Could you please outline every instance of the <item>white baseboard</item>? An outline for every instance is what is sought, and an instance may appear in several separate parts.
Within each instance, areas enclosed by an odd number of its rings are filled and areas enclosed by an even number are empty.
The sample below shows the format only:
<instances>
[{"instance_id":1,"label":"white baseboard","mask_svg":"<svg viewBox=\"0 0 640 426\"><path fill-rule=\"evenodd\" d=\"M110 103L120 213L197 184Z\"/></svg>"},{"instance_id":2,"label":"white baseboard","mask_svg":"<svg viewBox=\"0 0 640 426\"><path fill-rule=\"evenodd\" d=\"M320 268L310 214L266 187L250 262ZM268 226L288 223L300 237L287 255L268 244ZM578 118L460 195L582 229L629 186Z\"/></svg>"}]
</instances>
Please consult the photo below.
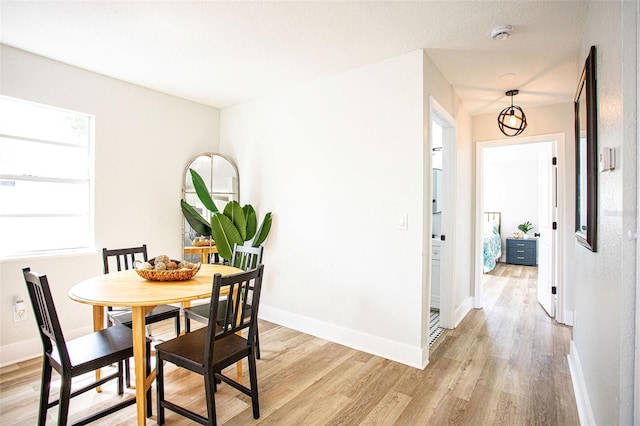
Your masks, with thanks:
<instances>
[{"instance_id":1,"label":"white baseboard","mask_svg":"<svg viewBox=\"0 0 640 426\"><path fill-rule=\"evenodd\" d=\"M587 426L596 425L595 419L592 411L583 375L578 353L573 341L570 341L570 352L568 356L568 360L576 401L581 426Z\"/></svg>"},{"instance_id":2,"label":"white baseboard","mask_svg":"<svg viewBox=\"0 0 640 426\"><path fill-rule=\"evenodd\" d=\"M475 297L472 297L473 308L476 309L482 309L483 307L481 303L480 303L478 298L474 296Z\"/></svg>"},{"instance_id":3,"label":"white baseboard","mask_svg":"<svg viewBox=\"0 0 640 426\"><path fill-rule=\"evenodd\" d=\"M565 310L562 323L568 326L574 326L574 311Z\"/></svg>"},{"instance_id":4,"label":"white baseboard","mask_svg":"<svg viewBox=\"0 0 640 426\"><path fill-rule=\"evenodd\" d=\"M39 337L38 337L2 346L0 346L0 367L4 367L24 361L39 357L43 355L42 343ZM71 339L91 333L93 329L89 326L71 330L64 330L65 338Z\"/></svg>"},{"instance_id":5,"label":"white baseboard","mask_svg":"<svg viewBox=\"0 0 640 426\"><path fill-rule=\"evenodd\" d=\"M454 328L457 327L467 314L473 307L474 299L473 297L469 297L459 305L456 309L454 313Z\"/></svg>"},{"instance_id":6,"label":"white baseboard","mask_svg":"<svg viewBox=\"0 0 640 426\"><path fill-rule=\"evenodd\" d=\"M260 318L283 326L361 351L369 353L416 368L424 369L428 363L428 340L425 348L413 347L405 344L349 329L315 319L285 311L267 305L260 304Z\"/></svg>"}]
</instances>

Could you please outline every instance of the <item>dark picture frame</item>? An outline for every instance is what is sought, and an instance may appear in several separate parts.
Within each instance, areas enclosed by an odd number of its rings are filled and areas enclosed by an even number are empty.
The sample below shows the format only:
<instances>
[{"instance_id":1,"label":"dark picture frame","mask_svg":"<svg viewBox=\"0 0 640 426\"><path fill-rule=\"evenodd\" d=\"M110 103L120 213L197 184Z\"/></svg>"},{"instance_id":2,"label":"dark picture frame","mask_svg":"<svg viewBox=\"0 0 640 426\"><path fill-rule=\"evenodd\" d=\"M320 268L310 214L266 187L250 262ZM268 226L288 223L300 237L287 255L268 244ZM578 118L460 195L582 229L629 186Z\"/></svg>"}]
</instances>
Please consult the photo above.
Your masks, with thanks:
<instances>
[{"instance_id":1,"label":"dark picture frame","mask_svg":"<svg viewBox=\"0 0 640 426\"><path fill-rule=\"evenodd\" d=\"M576 187L575 235L578 242L589 250L596 252L597 220L598 196L597 191L598 187L597 182L598 175L597 164L597 112L596 89L596 47L592 45L587 58L579 82L574 102L575 112Z\"/></svg>"}]
</instances>

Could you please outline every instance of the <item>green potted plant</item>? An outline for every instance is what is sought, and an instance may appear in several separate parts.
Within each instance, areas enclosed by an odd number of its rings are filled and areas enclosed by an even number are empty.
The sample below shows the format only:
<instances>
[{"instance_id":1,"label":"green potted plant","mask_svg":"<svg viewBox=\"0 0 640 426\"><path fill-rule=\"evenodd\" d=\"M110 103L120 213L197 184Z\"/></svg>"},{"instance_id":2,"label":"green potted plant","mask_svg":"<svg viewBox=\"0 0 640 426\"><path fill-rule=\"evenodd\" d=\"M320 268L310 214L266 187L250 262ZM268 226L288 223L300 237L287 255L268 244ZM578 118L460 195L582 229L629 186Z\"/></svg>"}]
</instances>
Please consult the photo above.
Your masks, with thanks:
<instances>
[{"instance_id":1,"label":"green potted plant","mask_svg":"<svg viewBox=\"0 0 640 426\"><path fill-rule=\"evenodd\" d=\"M526 221L525 222L519 225L518 224L518 229L522 231L525 239L528 238L528 232L534 228L530 221Z\"/></svg>"},{"instance_id":2,"label":"green potted plant","mask_svg":"<svg viewBox=\"0 0 640 426\"><path fill-rule=\"evenodd\" d=\"M252 240L250 245L257 248L265 241L270 231L272 220L272 212L267 212L260 226L257 225L257 216L253 207L249 203L242 207L237 201L228 202L222 212L217 208L203 179L195 170L189 169L197 196L206 208L212 213L210 222L204 218L190 205L183 199L181 203L181 208L186 220L197 233L203 236L211 236L215 242L219 256L230 262L235 244L244 245L246 241Z\"/></svg>"}]
</instances>

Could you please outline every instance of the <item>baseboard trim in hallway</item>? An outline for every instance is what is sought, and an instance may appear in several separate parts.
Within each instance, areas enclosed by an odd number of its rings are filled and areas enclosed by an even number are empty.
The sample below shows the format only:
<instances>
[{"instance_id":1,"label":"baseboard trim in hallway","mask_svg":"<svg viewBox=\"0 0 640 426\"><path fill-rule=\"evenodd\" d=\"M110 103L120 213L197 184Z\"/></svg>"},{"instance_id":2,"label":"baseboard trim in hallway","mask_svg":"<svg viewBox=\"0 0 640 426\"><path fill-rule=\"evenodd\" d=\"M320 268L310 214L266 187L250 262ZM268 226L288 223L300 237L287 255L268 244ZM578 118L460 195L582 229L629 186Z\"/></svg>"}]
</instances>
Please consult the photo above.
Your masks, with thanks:
<instances>
[{"instance_id":1,"label":"baseboard trim in hallway","mask_svg":"<svg viewBox=\"0 0 640 426\"><path fill-rule=\"evenodd\" d=\"M586 386L582 372L581 365L577 351L577 350L572 340L570 343L570 351L567 357L575 396L576 404L581 425L594 425L596 424L586 390Z\"/></svg>"}]
</instances>

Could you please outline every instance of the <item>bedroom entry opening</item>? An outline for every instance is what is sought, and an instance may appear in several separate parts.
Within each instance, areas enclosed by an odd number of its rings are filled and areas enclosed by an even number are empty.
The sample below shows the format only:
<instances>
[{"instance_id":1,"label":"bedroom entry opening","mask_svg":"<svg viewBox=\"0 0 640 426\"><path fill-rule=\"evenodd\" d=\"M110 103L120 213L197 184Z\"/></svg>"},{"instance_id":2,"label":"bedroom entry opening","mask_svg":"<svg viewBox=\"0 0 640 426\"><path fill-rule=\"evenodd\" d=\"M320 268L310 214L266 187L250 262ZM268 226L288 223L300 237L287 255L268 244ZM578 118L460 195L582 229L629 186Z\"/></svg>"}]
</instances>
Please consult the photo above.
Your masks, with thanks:
<instances>
[{"instance_id":1,"label":"bedroom entry opening","mask_svg":"<svg viewBox=\"0 0 640 426\"><path fill-rule=\"evenodd\" d=\"M559 247L558 226L558 217L563 208L563 198L557 194L565 181L559 171L560 162L558 157L559 145L563 145L563 138L552 138L548 136L526 138L516 141L509 140L478 143L477 183L479 226L477 234L480 256L476 257L478 264L476 282L476 308L482 307L482 285L488 276L513 273L526 274L537 281L538 302L548 315L561 322L562 303L559 279L561 264L558 260ZM527 234L518 226L528 221L534 226Z\"/></svg>"},{"instance_id":2,"label":"bedroom entry opening","mask_svg":"<svg viewBox=\"0 0 640 426\"><path fill-rule=\"evenodd\" d=\"M428 236L431 242L431 271L429 295L429 305L424 309L428 331L429 346L433 345L445 328L453 328L453 292L454 275L451 249L454 238L454 199L451 194L452 178L455 174L455 137L456 127L455 120L431 97L430 102L430 133L431 169L431 232Z\"/></svg>"}]
</instances>

